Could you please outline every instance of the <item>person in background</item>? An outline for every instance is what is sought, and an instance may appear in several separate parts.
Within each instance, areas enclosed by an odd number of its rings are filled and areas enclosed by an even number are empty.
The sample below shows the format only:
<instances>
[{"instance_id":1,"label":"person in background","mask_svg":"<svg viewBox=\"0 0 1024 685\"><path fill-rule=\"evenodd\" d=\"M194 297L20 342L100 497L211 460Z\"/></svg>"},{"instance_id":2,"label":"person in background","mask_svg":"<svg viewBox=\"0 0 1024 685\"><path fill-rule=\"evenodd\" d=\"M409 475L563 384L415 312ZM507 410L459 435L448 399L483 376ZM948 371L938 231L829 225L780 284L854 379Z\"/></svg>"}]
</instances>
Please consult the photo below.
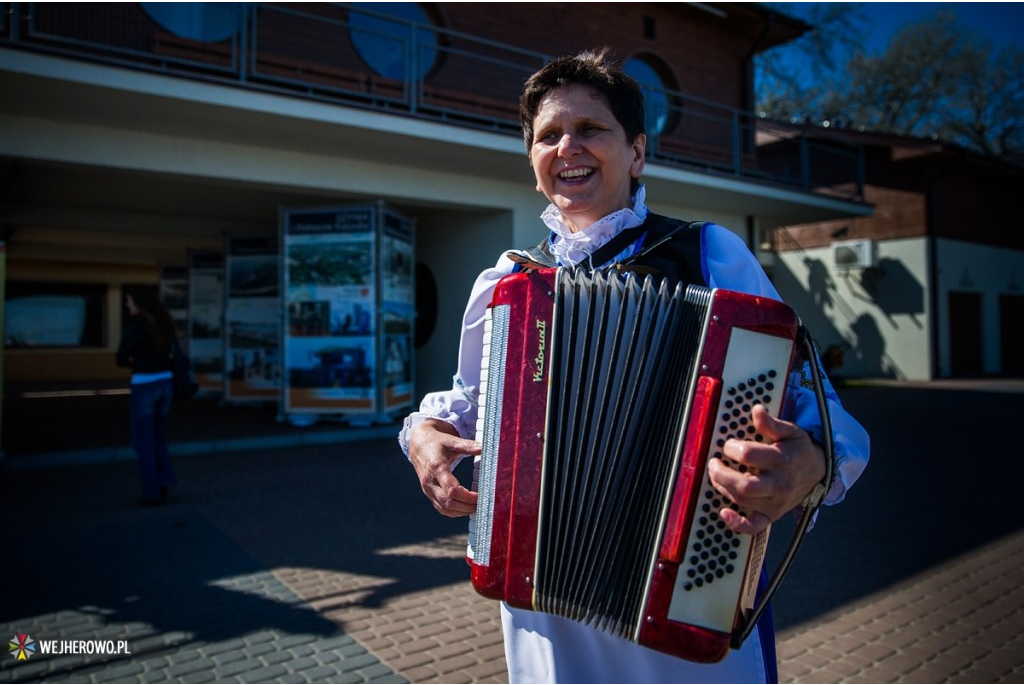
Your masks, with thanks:
<instances>
[{"instance_id":1,"label":"person in background","mask_svg":"<svg viewBox=\"0 0 1024 685\"><path fill-rule=\"evenodd\" d=\"M126 290L125 305L131 317L124 329L116 355L117 365L131 368L130 395L132 438L139 464L142 493L140 503L145 506L158 506L167 497L169 487L177 483L171 463L166 434L166 426L173 398L172 355L178 346L172 319L164 306L159 302L153 289L134 287Z\"/></svg>"},{"instance_id":2,"label":"person in background","mask_svg":"<svg viewBox=\"0 0 1024 685\"><path fill-rule=\"evenodd\" d=\"M735 233L713 223L691 224L684 231L674 231L682 222L648 211L645 188L639 181L645 164L646 140L642 91L604 52L587 52L554 60L527 80L519 108L527 151L540 190L551 203L541 216L550 234L534 251L559 266L589 265L592 269L632 257L675 280L780 299L755 257ZM861 425L843 409L831 385L827 387L835 445L833 482L823 483L826 471L822 427L813 392L802 386L797 372L786 390L794 409L788 420L773 418L763 407L755 408L751 418L766 442L729 440L722 452L740 468L731 468L716 458L707 465L713 487L748 512L747 517L725 507L718 514L733 531L756 533L798 507L820 483L827 489L826 504L838 504L862 472L868 460L869 439ZM561 617L500 605L509 682L679 683L688 682L769 682L777 679L773 629L768 611L748 640L717 664L697 664L657 652ZM520 267L507 253L479 276L470 295L463 322L458 368L452 389L426 395L418 410L407 418L398 440L417 474L423 492L440 514L461 517L475 511L477 495L459 482L451 470L463 456L480 454L481 446L475 439L483 340L483 317L497 281Z\"/></svg>"}]
</instances>

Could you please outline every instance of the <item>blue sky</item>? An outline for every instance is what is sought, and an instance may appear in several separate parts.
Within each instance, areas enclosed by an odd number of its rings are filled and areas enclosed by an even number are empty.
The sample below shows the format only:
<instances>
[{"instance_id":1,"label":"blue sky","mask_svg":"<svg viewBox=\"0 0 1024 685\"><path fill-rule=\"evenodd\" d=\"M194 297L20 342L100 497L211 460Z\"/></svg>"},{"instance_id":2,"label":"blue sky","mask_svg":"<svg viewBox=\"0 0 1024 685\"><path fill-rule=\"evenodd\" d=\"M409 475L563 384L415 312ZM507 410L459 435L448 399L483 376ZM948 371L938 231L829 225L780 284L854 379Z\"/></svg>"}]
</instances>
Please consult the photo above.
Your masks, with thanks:
<instances>
[{"instance_id":1,"label":"blue sky","mask_svg":"<svg viewBox=\"0 0 1024 685\"><path fill-rule=\"evenodd\" d=\"M924 2L918 3L876 2L864 4L864 8L874 25L872 29L872 40L879 43L879 48L884 49L894 33L907 23L932 17L940 9L952 10L964 27L989 37L998 48L1014 44L1024 49L1021 33L1024 28L1024 3L1011 2L999 3L951 2L950 3Z\"/></svg>"},{"instance_id":2,"label":"blue sky","mask_svg":"<svg viewBox=\"0 0 1024 685\"><path fill-rule=\"evenodd\" d=\"M874 53L882 51L887 47L893 35L908 23L929 19L940 9L952 10L965 28L989 37L997 48L1013 45L1024 49L1024 39L1020 36L1024 28L1024 3L1020 2L866 2L861 4L862 10L869 20L866 26L868 52ZM806 7L818 3L786 3L777 5L782 12L803 18Z\"/></svg>"}]
</instances>

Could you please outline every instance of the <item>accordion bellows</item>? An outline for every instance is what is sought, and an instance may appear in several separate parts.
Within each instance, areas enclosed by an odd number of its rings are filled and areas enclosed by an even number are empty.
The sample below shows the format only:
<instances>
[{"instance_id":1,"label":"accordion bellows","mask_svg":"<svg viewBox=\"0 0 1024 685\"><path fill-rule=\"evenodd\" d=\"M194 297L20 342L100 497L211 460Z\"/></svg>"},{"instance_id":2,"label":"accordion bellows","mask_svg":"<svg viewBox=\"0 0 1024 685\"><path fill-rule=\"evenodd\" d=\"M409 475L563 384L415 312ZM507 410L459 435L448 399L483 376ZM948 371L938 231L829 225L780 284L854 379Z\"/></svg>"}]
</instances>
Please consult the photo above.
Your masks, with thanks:
<instances>
[{"instance_id":1,"label":"accordion bellows","mask_svg":"<svg viewBox=\"0 0 1024 685\"><path fill-rule=\"evenodd\" d=\"M485 596L575 620L651 648L694 661L713 662L723 658L754 599L768 535L733 534L716 513L729 503L713 490L704 471L708 458L724 458L720 449L728 438L760 440L749 419L752 406L762 403L776 417L781 411L786 378L792 365L798 322L792 308L772 299L696 286L669 286L666 281L602 271L588 273L559 268L515 274L499 281L486 317L477 439L484 445L473 472L479 507L471 518L468 554L474 587Z\"/></svg>"}]
</instances>

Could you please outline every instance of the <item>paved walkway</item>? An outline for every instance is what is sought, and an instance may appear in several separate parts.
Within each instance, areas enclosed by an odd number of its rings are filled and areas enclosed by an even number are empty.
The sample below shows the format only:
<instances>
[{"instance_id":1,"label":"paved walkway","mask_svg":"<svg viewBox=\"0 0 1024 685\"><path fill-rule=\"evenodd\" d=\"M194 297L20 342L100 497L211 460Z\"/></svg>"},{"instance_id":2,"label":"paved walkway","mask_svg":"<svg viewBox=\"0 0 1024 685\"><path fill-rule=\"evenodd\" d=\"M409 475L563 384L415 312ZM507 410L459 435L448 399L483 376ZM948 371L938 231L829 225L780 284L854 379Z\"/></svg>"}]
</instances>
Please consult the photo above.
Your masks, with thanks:
<instances>
[{"instance_id":1,"label":"paved walkway","mask_svg":"<svg viewBox=\"0 0 1024 685\"><path fill-rule=\"evenodd\" d=\"M176 465L181 483L164 507L139 508L134 463L121 457L97 460L95 449L62 452L79 463L55 465L61 452L47 449L45 469L28 454L9 456L0 477L1 632L32 637L37 652L24 662L6 654L0 663L0 682L507 682L496 605L471 591L463 558L466 523L437 516L421 494L392 437L355 440L351 431L321 427L318 439L264 449L230 449L261 436L254 425L243 435L219 435L216 449L203 455L182 432ZM782 682L1024 682L1024 518L1011 485L1019 450L1007 436L1024 409L1024 393L900 386L849 388L843 400L868 425L875 440L873 463L844 505L824 511L780 592L776 605ZM69 653L108 646L131 654ZM41 654L43 647L64 646L63 655ZM291 431L276 425L278 437Z\"/></svg>"}]
</instances>

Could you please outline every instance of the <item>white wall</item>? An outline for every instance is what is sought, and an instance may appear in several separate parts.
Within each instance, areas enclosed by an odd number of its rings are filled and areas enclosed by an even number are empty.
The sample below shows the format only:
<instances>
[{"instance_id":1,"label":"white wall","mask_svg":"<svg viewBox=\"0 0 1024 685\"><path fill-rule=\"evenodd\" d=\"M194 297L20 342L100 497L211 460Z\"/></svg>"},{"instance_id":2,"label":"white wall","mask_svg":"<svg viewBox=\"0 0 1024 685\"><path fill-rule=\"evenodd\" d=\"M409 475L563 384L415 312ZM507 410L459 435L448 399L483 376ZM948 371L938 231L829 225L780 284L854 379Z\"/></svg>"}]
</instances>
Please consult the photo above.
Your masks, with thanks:
<instances>
[{"instance_id":1,"label":"white wall","mask_svg":"<svg viewBox=\"0 0 1024 685\"><path fill-rule=\"evenodd\" d=\"M833 344L850 344L839 374L850 377L893 377L903 379L924 380L930 378L932 362L926 244L924 238L876 242L877 266L873 269L840 271L834 268L830 248L818 248L778 253L775 271L776 286L783 298L795 308L823 350Z\"/></svg>"},{"instance_id":2,"label":"white wall","mask_svg":"<svg viewBox=\"0 0 1024 685\"><path fill-rule=\"evenodd\" d=\"M939 240L937 247L938 272L935 280L938 296L937 305L940 321L949 322L948 297L951 291L981 294L982 304L982 352L983 374L996 374L1001 372L999 295L1003 294L1024 294L1024 252L952 240ZM939 333L939 364L941 377L951 374L950 340L952 333L947 322Z\"/></svg>"}]
</instances>

